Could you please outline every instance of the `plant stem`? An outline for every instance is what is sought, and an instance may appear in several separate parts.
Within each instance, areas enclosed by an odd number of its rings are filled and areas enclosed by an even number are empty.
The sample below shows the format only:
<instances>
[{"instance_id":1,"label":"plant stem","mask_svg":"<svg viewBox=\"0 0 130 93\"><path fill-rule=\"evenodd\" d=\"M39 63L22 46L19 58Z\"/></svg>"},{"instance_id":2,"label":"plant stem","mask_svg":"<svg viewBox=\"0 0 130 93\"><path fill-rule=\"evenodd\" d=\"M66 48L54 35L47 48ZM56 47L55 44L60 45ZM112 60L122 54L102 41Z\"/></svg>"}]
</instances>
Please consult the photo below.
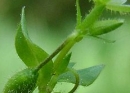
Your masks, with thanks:
<instances>
[{"instance_id":1,"label":"plant stem","mask_svg":"<svg viewBox=\"0 0 130 93\"><path fill-rule=\"evenodd\" d=\"M76 42L75 40L72 41L67 44L69 45L67 45L62 49L57 57L54 62L54 70L58 68L57 67L58 65L65 56Z\"/></svg>"},{"instance_id":2,"label":"plant stem","mask_svg":"<svg viewBox=\"0 0 130 93\"><path fill-rule=\"evenodd\" d=\"M81 25L82 19L81 13L80 9L79 0L76 0L76 4L77 16L76 21L77 19L76 29L79 29L77 28Z\"/></svg>"},{"instance_id":3,"label":"plant stem","mask_svg":"<svg viewBox=\"0 0 130 93\"><path fill-rule=\"evenodd\" d=\"M51 93L53 90L57 82L57 79L59 75L56 73L55 72L56 68L57 70L57 66L59 66L59 63L62 62L62 61L65 56L75 43L81 40L82 40L83 36L87 33L86 31L100 16L105 7L105 5L103 4L96 4L94 8L92 10L89 15L87 15L85 19L84 19L82 23L81 22L81 18L78 19L78 17L77 17L77 21L80 23L76 24L81 26L78 26L78 29L75 29L75 30L61 45L48 57L36 67L36 71L38 71L45 65L55 56L59 53L59 54L55 60L54 63L54 72L53 72L54 74L51 79L47 86L46 91L47 93ZM69 92L71 93L76 90L78 86L76 84L75 87ZM77 10L79 14L78 16L82 16L80 15L80 11L77 7ZM78 2L77 5L79 8ZM79 78L77 77L76 77L77 79Z\"/></svg>"},{"instance_id":4,"label":"plant stem","mask_svg":"<svg viewBox=\"0 0 130 93\"><path fill-rule=\"evenodd\" d=\"M55 74L55 69L56 69L58 65L59 67L59 63L62 62L63 59L68 52L75 43L81 40L82 40L83 37L86 33L85 29L89 28L89 26L90 26L98 19L105 7L105 6L101 4L102 5L96 5L91 12L84 20L81 24L82 24L81 28L77 29L73 32L71 36L72 36L72 37L69 43L62 49L57 57L54 62L54 77L53 75L49 83L48 82L47 90L46 88L47 93L51 93L53 90L57 82L57 79L59 75L58 76L56 72ZM75 86L74 90L71 91L74 91L75 90L77 86Z\"/></svg>"},{"instance_id":5,"label":"plant stem","mask_svg":"<svg viewBox=\"0 0 130 93\"><path fill-rule=\"evenodd\" d=\"M105 7L105 5L103 4L98 4L96 5L95 6L92 10L90 14L85 18L81 24L81 28L80 26L79 30L73 32L60 46L49 56L42 62L36 67L36 71L38 71L46 64L55 56L61 51L60 55L58 56L54 63L57 64L58 60L62 60L60 59L63 58L70 49L76 42L81 40L84 34L86 34L85 28L86 29L90 26L98 19ZM71 47L64 50L61 50L67 45L68 45L69 41L70 42L73 44L69 44L71 45L67 47ZM80 10L77 9L77 12L78 10L80 14ZM79 7L78 3L77 6Z\"/></svg>"},{"instance_id":6,"label":"plant stem","mask_svg":"<svg viewBox=\"0 0 130 93\"><path fill-rule=\"evenodd\" d=\"M59 47L49 56L42 62L36 67L35 71L38 71L45 65L54 57L67 45L68 45L68 43L74 39L77 35L72 33ZM72 46L72 45L71 44L71 46Z\"/></svg>"},{"instance_id":7,"label":"plant stem","mask_svg":"<svg viewBox=\"0 0 130 93\"><path fill-rule=\"evenodd\" d=\"M78 73L73 69L69 69L69 71L71 71L74 75L76 80L75 85L71 91L68 93L74 93L78 87L79 85L80 80L79 77Z\"/></svg>"},{"instance_id":8,"label":"plant stem","mask_svg":"<svg viewBox=\"0 0 130 93\"><path fill-rule=\"evenodd\" d=\"M82 33L86 33L86 29L87 29L91 26L92 26L95 21L97 21L100 16L105 8L106 5L101 3L97 4L96 3L93 9L92 9L90 13L86 16L82 23L81 22L80 28L82 32Z\"/></svg>"},{"instance_id":9,"label":"plant stem","mask_svg":"<svg viewBox=\"0 0 130 93\"><path fill-rule=\"evenodd\" d=\"M64 50L61 50L61 51L57 58L54 62L54 70L55 72L55 68L56 70L57 66L60 66L58 64L60 63L63 58L68 52L71 48L76 42L74 41L72 41L68 43L69 44L62 49ZM49 83L48 82L47 90L46 88L47 93L51 93L53 90L53 89L55 86L57 82L57 80L58 76L60 75L54 72L54 75L52 77Z\"/></svg>"}]
</instances>

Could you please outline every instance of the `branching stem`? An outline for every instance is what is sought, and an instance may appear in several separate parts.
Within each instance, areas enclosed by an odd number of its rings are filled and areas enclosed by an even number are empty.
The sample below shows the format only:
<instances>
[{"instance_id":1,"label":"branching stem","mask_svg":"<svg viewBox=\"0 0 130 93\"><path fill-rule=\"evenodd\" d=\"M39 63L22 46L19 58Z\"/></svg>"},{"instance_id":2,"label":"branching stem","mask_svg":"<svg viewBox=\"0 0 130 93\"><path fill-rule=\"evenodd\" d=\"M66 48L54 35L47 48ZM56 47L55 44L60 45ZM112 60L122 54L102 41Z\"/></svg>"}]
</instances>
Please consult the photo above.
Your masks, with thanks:
<instances>
[{"instance_id":1,"label":"branching stem","mask_svg":"<svg viewBox=\"0 0 130 93\"><path fill-rule=\"evenodd\" d=\"M71 41L75 39L73 38L75 38L79 35L72 33L59 47L49 56L42 62L36 67L36 71L38 71L45 65L54 57L66 46L70 43L68 42L72 42Z\"/></svg>"},{"instance_id":2,"label":"branching stem","mask_svg":"<svg viewBox=\"0 0 130 93\"><path fill-rule=\"evenodd\" d=\"M51 79L46 88L46 93L51 93L53 90L57 82L57 79L59 75L58 76L56 72L55 74L55 70L57 69L57 66L59 66L59 63L62 62L62 61L65 56L69 51L75 43L81 40L82 40L83 36L87 33L86 29L87 29L99 18L105 7L105 5L103 4L99 4L94 6L94 7L90 13L90 14L86 16L84 20L81 23L81 15L78 1L76 2L77 8L77 14L78 12L77 19L77 24L76 28L77 27L74 31L60 46L49 56L42 62L36 67L36 71L38 71L45 65L54 57L59 53L59 54L55 60L54 61L54 66L53 68L55 75L51 77ZM73 93L77 88L79 84L79 79L78 74L73 71L72 71L74 74L76 79L76 83L74 87L69 93Z\"/></svg>"}]
</instances>

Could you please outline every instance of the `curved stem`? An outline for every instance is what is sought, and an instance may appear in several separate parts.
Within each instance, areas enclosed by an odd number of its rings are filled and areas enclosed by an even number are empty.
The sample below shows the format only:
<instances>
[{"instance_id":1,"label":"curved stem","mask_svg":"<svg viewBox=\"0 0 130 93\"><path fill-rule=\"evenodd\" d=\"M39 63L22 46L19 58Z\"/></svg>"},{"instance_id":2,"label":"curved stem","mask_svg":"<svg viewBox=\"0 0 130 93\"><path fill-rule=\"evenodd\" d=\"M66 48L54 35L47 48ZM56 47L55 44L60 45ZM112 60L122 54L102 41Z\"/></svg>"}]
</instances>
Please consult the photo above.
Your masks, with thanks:
<instances>
[{"instance_id":1,"label":"curved stem","mask_svg":"<svg viewBox=\"0 0 130 93\"><path fill-rule=\"evenodd\" d=\"M71 91L68 92L70 93L74 93L78 87L79 85L79 81L80 79L78 73L73 69L69 69L69 71L70 71L74 74L76 81L75 85Z\"/></svg>"}]
</instances>

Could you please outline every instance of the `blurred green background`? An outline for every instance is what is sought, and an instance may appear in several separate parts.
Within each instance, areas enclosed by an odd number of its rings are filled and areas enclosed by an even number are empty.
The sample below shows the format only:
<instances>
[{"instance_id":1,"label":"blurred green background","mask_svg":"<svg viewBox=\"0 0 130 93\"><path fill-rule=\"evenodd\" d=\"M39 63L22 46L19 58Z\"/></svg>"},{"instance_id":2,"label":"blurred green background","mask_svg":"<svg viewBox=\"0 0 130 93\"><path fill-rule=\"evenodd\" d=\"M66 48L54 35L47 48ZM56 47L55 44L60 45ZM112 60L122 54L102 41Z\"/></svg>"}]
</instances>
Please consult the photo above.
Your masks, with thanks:
<instances>
[{"instance_id":1,"label":"blurred green background","mask_svg":"<svg viewBox=\"0 0 130 93\"><path fill-rule=\"evenodd\" d=\"M19 0L0 0L0 93L2 93L2 88L3 90L4 85L11 76L15 73L27 67L22 63L22 62L16 53L14 43L16 31L20 18L21 8L26 5L26 14L27 24L29 35L33 42L34 42L42 48L46 50L49 54L53 52L56 48L66 37L68 35L74 30L76 20L75 19L76 14L75 5L75 0ZM72 62L76 62L74 68L79 69L88 67L100 64L105 64L106 66L96 81L92 85L85 87L80 86L75 93L130 93L130 56L130 20L129 15L119 15L119 13L111 12L107 10L102 14L103 19L116 18L121 18L125 19L125 24L113 32L100 36L110 40L116 40L116 43L108 43L102 40L92 37L85 37L82 41L78 43L73 47L71 51L73 52L71 60ZM86 15L93 5L89 0L80 0L82 15ZM62 83L56 86L55 90L59 90L63 92L63 93L67 93L68 90L72 88L71 84Z\"/></svg>"}]
</instances>

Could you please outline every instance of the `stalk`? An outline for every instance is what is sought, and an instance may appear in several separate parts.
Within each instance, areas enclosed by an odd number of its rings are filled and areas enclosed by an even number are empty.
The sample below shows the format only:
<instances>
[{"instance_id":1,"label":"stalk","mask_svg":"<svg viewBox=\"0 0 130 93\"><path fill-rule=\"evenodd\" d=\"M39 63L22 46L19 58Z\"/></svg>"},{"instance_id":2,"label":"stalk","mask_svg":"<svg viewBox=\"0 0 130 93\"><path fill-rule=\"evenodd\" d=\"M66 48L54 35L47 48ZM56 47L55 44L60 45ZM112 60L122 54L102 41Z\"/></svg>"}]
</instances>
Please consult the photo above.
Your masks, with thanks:
<instances>
[{"instance_id":1,"label":"stalk","mask_svg":"<svg viewBox=\"0 0 130 93\"><path fill-rule=\"evenodd\" d=\"M54 70L53 74L54 74L51 79L47 86L46 91L46 93L51 93L53 90L57 82L58 76L59 76L56 72L55 74L55 69L56 69L58 65L59 67L59 63L62 62L62 61L65 56L74 45L77 42L81 40L82 40L83 36L87 33L86 30L87 29L99 18L105 7L105 5L101 3L100 4L96 4L94 8L92 10L89 15L86 16L82 23L79 23L81 22L81 18L79 18L80 21L79 22L77 25L82 24L77 28L79 29L75 29L73 33L57 48L53 53L42 62L36 67L36 71L38 71L45 65L54 57L59 53L59 54L55 60L54 63Z\"/></svg>"},{"instance_id":2,"label":"stalk","mask_svg":"<svg viewBox=\"0 0 130 93\"><path fill-rule=\"evenodd\" d=\"M70 36L68 36L68 38L49 56L42 62L36 68L36 71L39 71L43 66L46 65L52 58L55 57L60 51L63 51L63 54L60 54L64 56L67 53L67 51L69 51L69 49L73 46L74 43L76 43L76 41L74 41L77 36L79 35L76 32L71 34ZM63 48L64 50L62 50ZM64 51L66 51L65 53ZM60 57L59 59L61 59ZM57 60L58 60L58 57ZM66 49L66 48L68 48ZM69 45L69 46L68 46ZM67 47L66 46L67 46ZM65 48L66 47L66 48ZM61 57L61 56L60 56Z\"/></svg>"}]
</instances>

